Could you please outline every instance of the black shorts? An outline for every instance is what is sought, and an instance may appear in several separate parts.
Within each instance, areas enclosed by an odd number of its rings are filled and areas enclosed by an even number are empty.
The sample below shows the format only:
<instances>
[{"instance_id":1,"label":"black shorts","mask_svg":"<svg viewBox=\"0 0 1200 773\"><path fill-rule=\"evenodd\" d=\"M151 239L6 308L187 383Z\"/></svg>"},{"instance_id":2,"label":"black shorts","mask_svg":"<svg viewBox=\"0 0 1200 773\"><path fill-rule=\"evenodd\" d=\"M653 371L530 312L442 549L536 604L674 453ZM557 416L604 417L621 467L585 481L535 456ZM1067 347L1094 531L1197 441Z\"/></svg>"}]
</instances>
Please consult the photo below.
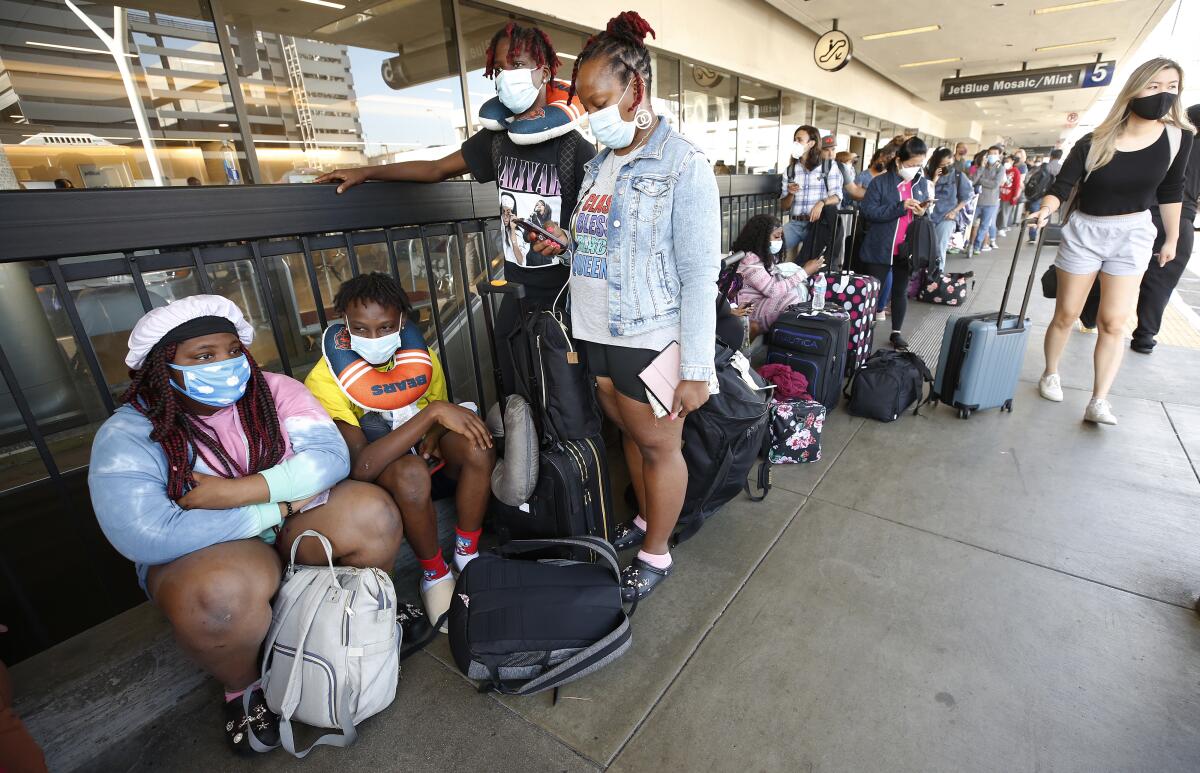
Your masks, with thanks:
<instances>
[{"instance_id":1,"label":"black shorts","mask_svg":"<svg viewBox=\"0 0 1200 773\"><path fill-rule=\"evenodd\" d=\"M649 404L645 385L638 376L660 353L652 349L632 348L581 341L584 345L589 373L594 377L605 377L610 379L618 392L641 403Z\"/></svg>"}]
</instances>

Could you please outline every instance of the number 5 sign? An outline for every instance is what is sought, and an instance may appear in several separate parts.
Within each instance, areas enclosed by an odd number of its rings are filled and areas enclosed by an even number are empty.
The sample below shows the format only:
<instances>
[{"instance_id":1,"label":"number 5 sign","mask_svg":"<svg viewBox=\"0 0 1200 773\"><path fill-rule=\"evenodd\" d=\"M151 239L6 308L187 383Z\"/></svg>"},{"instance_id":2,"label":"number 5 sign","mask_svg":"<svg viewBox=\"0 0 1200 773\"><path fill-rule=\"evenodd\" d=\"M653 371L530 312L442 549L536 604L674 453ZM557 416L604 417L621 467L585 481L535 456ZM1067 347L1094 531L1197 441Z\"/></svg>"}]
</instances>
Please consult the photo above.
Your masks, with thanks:
<instances>
[{"instance_id":1,"label":"number 5 sign","mask_svg":"<svg viewBox=\"0 0 1200 773\"><path fill-rule=\"evenodd\" d=\"M1103 61L1084 66L1082 83L1079 86L1083 88L1108 86L1112 81L1116 63L1115 61Z\"/></svg>"}]
</instances>

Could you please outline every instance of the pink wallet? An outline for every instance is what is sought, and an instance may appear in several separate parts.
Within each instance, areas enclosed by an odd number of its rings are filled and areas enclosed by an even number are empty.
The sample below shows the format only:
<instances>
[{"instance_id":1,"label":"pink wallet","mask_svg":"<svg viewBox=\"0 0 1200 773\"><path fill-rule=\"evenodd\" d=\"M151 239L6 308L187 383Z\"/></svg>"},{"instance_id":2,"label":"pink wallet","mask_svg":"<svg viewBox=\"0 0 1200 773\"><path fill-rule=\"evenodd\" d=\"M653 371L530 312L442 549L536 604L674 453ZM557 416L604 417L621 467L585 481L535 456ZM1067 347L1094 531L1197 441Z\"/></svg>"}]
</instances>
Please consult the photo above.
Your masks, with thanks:
<instances>
[{"instance_id":1,"label":"pink wallet","mask_svg":"<svg viewBox=\"0 0 1200 773\"><path fill-rule=\"evenodd\" d=\"M639 373L639 378L649 391L662 405L667 411L671 410L676 390L681 380L680 374L681 350L678 341L672 341L654 358L644 370Z\"/></svg>"}]
</instances>

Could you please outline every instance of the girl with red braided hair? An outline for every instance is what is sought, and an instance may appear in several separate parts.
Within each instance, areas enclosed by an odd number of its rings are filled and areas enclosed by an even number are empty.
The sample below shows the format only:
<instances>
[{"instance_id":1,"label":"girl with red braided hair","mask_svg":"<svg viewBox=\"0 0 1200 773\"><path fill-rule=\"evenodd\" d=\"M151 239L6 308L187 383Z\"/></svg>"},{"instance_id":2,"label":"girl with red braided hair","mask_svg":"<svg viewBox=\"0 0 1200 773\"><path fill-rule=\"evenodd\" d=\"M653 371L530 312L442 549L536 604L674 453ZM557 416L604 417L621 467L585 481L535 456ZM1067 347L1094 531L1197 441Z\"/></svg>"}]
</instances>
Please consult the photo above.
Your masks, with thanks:
<instances>
[{"instance_id":1,"label":"girl with red braided hair","mask_svg":"<svg viewBox=\"0 0 1200 773\"><path fill-rule=\"evenodd\" d=\"M535 305L550 305L568 280L567 266L555 257L529 248L538 236L530 229L521 228L521 222L537 217L540 226L555 225L575 209L584 164L595 156L595 148L576 131L586 114L581 104L569 94L569 84L555 79L560 63L550 39L540 28L510 22L494 34L486 52L485 76L496 81L497 96L483 105L479 114L483 129L466 140L461 149L439 160L406 162L332 171L316 179L316 183L337 182L339 194L369 179L436 183L469 173L478 183L497 182L503 233L495 248L505 256L504 279L526 286L526 298ZM494 324L498 340L505 340L518 322L516 303L504 296ZM512 362L505 347L501 348L500 362L506 394L516 391Z\"/></svg>"},{"instance_id":2,"label":"girl with red braided hair","mask_svg":"<svg viewBox=\"0 0 1200 773\"><path fill-rule=\"evenodd\" d=\"M717 279L721 257L719 195L711 164L695 145L654 114L650 96L651 60L644 38L654 30L636 13L628 10L610 21L605 31L590 38L576 62L572 86L589 112L591 131L607 148L588 164L569 234L560 230L556 235L569 245L572 330L586 348L588 367L597 380L599 400L607 416L622 429L625 454L641 515L619 529L614 544L618 549L642 547L623 575L623 594L628 601L646 596L671 573L672 560L667 546L683 507L689 472L682 453L683 418L707 402L714 370ZM679 343L678 385L663 417L658 418L639 375L673 341ZM550 242L539 242L533 249L552 255L561 251Z\"/></svg>"},{"instance_id":3,"label":"girl with red braided hair","mask_svg":"<svg viewBox=\"0 0 1200 773\"><path fill-rule=\"evenodd\" d=\"M179 646L225 687L225 735L236 753L251 753L245 726L252 723L260 742L278 744L278 718L268 709L258 682L258 653L271 621L271 600L280 584L283 562L298 534L313 528L331 540L336 560L344 565L390 571L403 534L398 511L387 493L371 484L348 481L349 452L333 421L302 384L286 376L262 371L248 352L255 333L235 304L220 296L198 294L150 311L132 329L127 359L132 380L117 411L100 428L93 443L89 484L94 510L105 535L120 553L136 563L139 583L171 623ZM324 549L312 539L299 543L298 562L324 564ZM250 691L248 713L240 696Z\"/></svg>"}]
</instances>

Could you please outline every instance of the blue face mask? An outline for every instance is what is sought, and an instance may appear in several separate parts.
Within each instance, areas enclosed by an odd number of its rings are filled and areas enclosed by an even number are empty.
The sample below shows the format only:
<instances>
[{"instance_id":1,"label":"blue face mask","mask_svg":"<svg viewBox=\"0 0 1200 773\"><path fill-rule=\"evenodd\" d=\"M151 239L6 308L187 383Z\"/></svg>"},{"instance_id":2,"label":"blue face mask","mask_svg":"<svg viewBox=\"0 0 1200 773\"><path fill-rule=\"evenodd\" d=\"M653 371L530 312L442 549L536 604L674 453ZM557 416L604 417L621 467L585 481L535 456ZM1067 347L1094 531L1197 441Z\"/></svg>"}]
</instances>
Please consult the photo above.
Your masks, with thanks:
<instances>
[{"instance_id":1,"label":"blue face mask","mask_svg":"<svg viewBox=\"0 0 1200 773\"><path fill-rule=\"evenodd\" d=\"M772 255L778 254L782 250L783 244L783 240L779 239L774 239L769 241L769 248Z\"/></svg>"},{"instance_id":2,"label":"blue face mask","mask_svg":"<svg viewBox=\"0 0 1200 773\"><path fill-rule=\"evenodd\" d=\"M219 362L184 366L169 364L170 368L182 374L184 386L180 387L172 378L171 384L176 390L202 404L214 407L226 407L235 403L244 395L250 375L250 367L247 357L243 354L237 357Z\"/></svg>"},{"instance_id":3,"label":"blue face mask","mask_svg":"<svg viewBox=\"0 0 1200 773\"><path fill-rule=\"evenodd\" d=\"M535 102L540 92L540 86L534 85L535 69L517 69L498 72L496 79L496 86L500 101L513 113L519 115L529 109Z\"/></svg>"},{"instance_id":4,"label":"blue face mask","mask_svg":"<svg viewBox=\"0 0 1200 773\"><path fill-rule=\"evenodd\" d=\"M614 150L619 150L627 147L632 143L636 129L634 122L624 120L620 112L620 103L628 92L632 79L617 102L594 113L589 113L589 124L592 132L596 139L604 145Z\"/></svg>"}]
</instances>

